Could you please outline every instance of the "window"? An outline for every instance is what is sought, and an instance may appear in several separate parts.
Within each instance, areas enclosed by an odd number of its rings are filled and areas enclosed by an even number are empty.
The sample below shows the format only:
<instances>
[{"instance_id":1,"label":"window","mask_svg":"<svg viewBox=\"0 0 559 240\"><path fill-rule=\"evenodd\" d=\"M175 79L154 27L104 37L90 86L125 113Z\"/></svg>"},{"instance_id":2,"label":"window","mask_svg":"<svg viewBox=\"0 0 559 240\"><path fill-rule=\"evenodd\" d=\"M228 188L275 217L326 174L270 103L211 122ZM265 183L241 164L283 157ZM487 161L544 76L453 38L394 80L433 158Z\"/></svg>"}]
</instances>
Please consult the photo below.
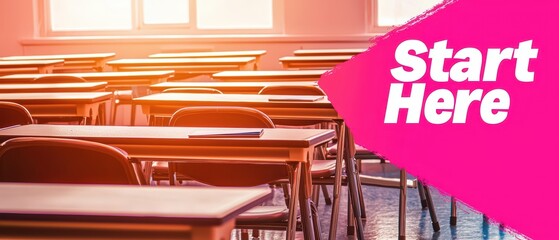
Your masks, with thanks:
<instances>
[{"instance_id":1,"label":"window","mask_svg":"<svg viewBox=\"0 0 559 240\"><path fill-rule=\"evenodd\" d=\"M436 5L443 2L443 0L370 0L374 4L371 4L373 27L379 29L387 29L391 27L404 24L414 17L419 15L435 6Z\"/></svg>"},{"instance_id":2,"label":"window","mask_svg":"<svg viewBox=\"0 0 559 240\"><path fill-rule=\"evenodd\" d=\"M282 14L280 3L284 0L43 0L44 14L43 18L45 35L99 35L122 34L177 34L200 33L276 33L281 30Z\"/></svg>"}]
</instances>

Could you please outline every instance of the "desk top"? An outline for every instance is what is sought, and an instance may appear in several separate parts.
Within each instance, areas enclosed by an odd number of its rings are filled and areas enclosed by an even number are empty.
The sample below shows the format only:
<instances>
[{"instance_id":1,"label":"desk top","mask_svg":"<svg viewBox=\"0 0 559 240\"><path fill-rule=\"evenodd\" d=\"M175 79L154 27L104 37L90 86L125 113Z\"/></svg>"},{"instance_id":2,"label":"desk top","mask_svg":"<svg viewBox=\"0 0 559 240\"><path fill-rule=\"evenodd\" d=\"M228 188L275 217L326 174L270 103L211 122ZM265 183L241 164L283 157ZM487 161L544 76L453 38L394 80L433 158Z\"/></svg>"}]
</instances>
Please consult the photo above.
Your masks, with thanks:
<instances>
[{"instance_id":1,"label":"desk top","mask_svg":"<svg viewBox=\"0 0 559 240\"><path fill-rule=\"evenodd\" d=\"M33 55L15 56L1 57L0 60L53 60L57 59L64 60L93 60L110 58L115 56L115 53L88 53L84 54L74 54L40 55Z\"/></svg>"},{"instance_id":2,"label":"desk top","mask_svg":"<svg viewBox=\"0 0 559 240\"><path fill-rule=\"evenodd\" d=\"M258 205L272 197L271 189L267 188L218 188L196 187L165 187L131 186L83 185L49 184L7 183L0 183L0 190L3 196L0 200L0 220L24 219L28 220L102 222L171 223L193 225L219 225Z\"/></svg>"},{"instance_id":3,"label":"desk top","mask_svg":"<svg viewBox=\"0 0 559 240\"><path fill-rule=\"evenodd\" d=\"M247 51L236 51L202 52L193 52L171 53L161 53L149 55L150 58L197 58L220 57L255 57L264 55L268 51L264 50L251 50Z\"/></svg>"},{"instance_id":4,"label":"desk top","mask_svg":"<svg viewBox=\"0 0 559 240\"><path fill-rule=\"evenodd\" d=\"M105 89L107 82L80 82L76 83L35 83L13 84L0 84L0 93L20 93L43 92L91 92Z\"/></svg>"},{"instance_id":5,"label":"desk top","mask_svg":"<svg viewBox=\"0 0 559 240\"><path fill-rule=\"evenodd\" d=\"M270 101L271 98L276 99L295 99L298 97L314 97L312 96L284 95L270 95L248 94L200 94L178 93L159 93L136 98L133 100L139 105L175 105L194 106L198 105L209 106L237 106L241 105L247 107L272 107L295 108L325 108L332 109L332 105L325 96L318 100L314 101L309 101L303 100L299 101L295 100L291 101ZM317 98L322 96L313 96Z\"/></svg>"},{"instance_id":6,"label":"desk top","mask_svg":"<svg viewBox=\"0 0 559 240\"><path fill-rule=\"evenodd\" d=\"M341 55L339 56L288 56L282 57L278 60L281 62L299 62L303 63L310 62L314 63L315 62L343 62L348 60L352 58L354 56L348 55Z\"/></svg>"},{"instance_id":7,"label":"desk top","mask_svg":"<svg viewBox=\"0 0 559 240\"><path fill-rule=\"evenodd\" d=\"M170 70L165 71L143 71L121 72L95 72L75 73L53 74L15 74L3 76L0 76L0 83L15 82L28 82L33 80L38 77L47 76L68 76L68 75L81 77L88 81L103 81L118 80L135 79L133 80L141 79L164 78L168 78L174 76L174 71Z\"/></svg>"},{"instance_id":8,"label":"desk top","mask_svg":"<svg viewBox=\"0 0 559 240\"><path fill-rule=\"evenodd\" d=\"M293 81L287 82L262 82L256 81L254 82L166 82L155 84L150 86L150 89L157 91L162 91L166 89L173 88L211 88L219 90L225 93L234 92L252 93L257 94L263 87L270 86L274 86L278 85L285 86L317 86L317 81L305 81L297 82ZM0 91L2 86L0 85Z\"/></svg>"},{"instance_id":9,"label":"desk top","mask_svg":"<svg viewBox=\"0 0 559 240\"><path fill-rule=\"evenodd\" d=\"M255 61L255 57L225 57L221 58L155 58L133 59L123 59L115 60L107 62L107 65L114 66L168 66L179 65L177 66L186 65L215 65L246 64Z\"/></svg>"},{"instance_id":10,"label":"desk top","mask_svg":"<svg viewBox=\"0 0 559 240\"><path fill-rule=\"evenodd\" d=\"M0 68L25 68L42 67L58 65L62 65L64 62L64 60L27 60L15 61L8 60L10 61L0 61Z\"/></svg>"},{"instance_id":11,"label":"desk top","mask_svg":"<svg viewBox=\"0 0 559 240\"><path fill-rule=\"evenodd\" d=\"M335 137L334 130L308 129L264 129L262 136L258 138L188 138L189 133L204 131L210 131L215 132L221 129L226 132L234 131L254 131L258 129L205 128L138 126L111 126L57 125L33 124L8 128L0 129L0 142L17 137L50 137L79 139L98 142L111 145L118 145L126 151L133 157L134 153L127 150L128 147L136 145L146 145L152 148L156 146L216 146L239 147L285 147L306 148L323 143Z\"/></svg>"},{"instance_id":12,"label":"desk top","mask_svg":"<svg viewBox=\"0 0 559 240\"><path fill-rule=\"evenodd\" d=\"M249 80L256 79L261 80L280 79L284 80L304 78L312 78L317 81L323 73L324 74L327 70L279 70L277 71L225 71L213 74L212 76L217 79L224 80Z\"/></svg>"},{"instance_id":13,"label":"desk top","mask_svg":"<svg viewBox=\"0 0 559 240\"><path fill-rule=\"evenodd\" d=\"M102 101L110 100L113 94L112 92L35 92L33 93L0 93L0 101L7 101L14 102L25 105L26 104L81 104L94 103Z\"/></svg>"},{"instance_id":14,"label":"desk top","mask_svg":"<svg viewBox=\"0 0 559 240\"><path fill-rule=\"evenodd\" d=\"M300 49L296 50L293 52L295 56L327 56L346 55L355 55L363 52L367 50L367 48L355 48L353 49Z\"/></svg>"}]
</instances>

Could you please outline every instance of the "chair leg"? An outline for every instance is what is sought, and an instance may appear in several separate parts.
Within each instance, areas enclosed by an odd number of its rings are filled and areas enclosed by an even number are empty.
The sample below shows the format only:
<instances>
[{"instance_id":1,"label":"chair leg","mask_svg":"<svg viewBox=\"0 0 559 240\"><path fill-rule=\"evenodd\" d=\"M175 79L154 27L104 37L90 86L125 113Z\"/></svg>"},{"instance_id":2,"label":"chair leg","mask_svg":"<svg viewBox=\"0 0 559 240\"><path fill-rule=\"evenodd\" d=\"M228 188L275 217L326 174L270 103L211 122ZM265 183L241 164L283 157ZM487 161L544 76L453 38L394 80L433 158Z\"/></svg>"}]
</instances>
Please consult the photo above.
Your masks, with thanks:
<instances>
[{"instance_id":1,"label":"chair leg","mask_svg":"<svg viewBox=\"0 0 559 240\"><path fill-rule=\"evenodd\" d=\"M258 238L260 237L259 233L259 229L252 229L252 237L254 238Z\"/></svg>"},{"instance_id":2,"label":"chair leg","mask_svg":"<svg viewBox=\"0 0 559 240\"><path fill-rule=\"evenodd\" d=\"M343 157L342 154L337 154L336 159L335 175L334 180L333 193L332 191L333 198L331 218L330 219L329 240L336 240L339 213L340 203L341 184L342 180ZM338 142L337 144L339 153L343 152L344 144L342 144L345 139L345 131L341 130L345 128L345 123L341 120L336 122L337 124L336 131L337 129Z\"/></svg>"},{"instance_id":3,"label":"chair leg","mask_svg":"<svg viewBox=\"0 0 559 240\"><path fill-rule=\"evenodd\" d=\"M311 214L313 223L315 238L319 239L323 239L319 236L321 236L321 228L320 223L318 217L318 210L316 206L316 204L311 204Z\"/></svg>"},{"instance_id":4,"label":"chair leg","mask_svg":"<svg viewBox=\"0 0 559 240\"><path fill-rule=\"evenodd\" d=\"M404 240L406 237L406 217L407 185L407 177L405 169L401 169L400 172L400 192L399 213L399 235L398 239L400 240Z\"/></svg>"},{"instance_id":5,"label":"chair leg","mask_svg":"<svg viewBox=\"0 0 559 240\"><path fill-rule=\"evenodd\" d=\"M425 197L425 194L423 184L421 181L418 181L418 190L421 203L422 210L426 210L427 208L427 201Z\"/></svg>"},{"instance_id":6,"label":"chair leg","mask_svg":"<svg viewBox=\"0 0 559 240\"><path fill-rule=\"evenodd\" d=\"M326 185L321 185L321 188L325 202L326 205L331 205L332 203L332 201L329 195L328 190Z\"/></svg>"},{"instance_id":7,"label":"chair leg","mask_svg":"<svg viewBox=\"0 0 559 240\"><path fill-rule=\"evenodd\" d=\"M283 189L284 198L286 206L289 206L290 200L290 193L289 184L281 184L281 185Z\"/></svg>"},{"instance_id":8,"label":"chair leg","mask_svg":"<svg viewBox=\"0 0 559 240\"><path fill-rule=\"evenodd\" d=\"M456 199L455 197L451 197L451 208L450 225L452 226L456 226L457 224L457 204Z\"/></svg>"},{"instance_id":9,"label":"chair leg","mask_svg":"<svg viewBox=\"0 0 559 240\"><path fill-rule=\"evenodd\" d=\"M318 185L313 185L312 191L312 195L311 198L313 202L314 202L317 206L319 202L319 198L320 194L319 194L320 189Z\"/></svg>"},{"instance_id":10,"label":"chair leg","mask_svg":"<svg viewBox=\"0 0 559 240\"><path fill-rule=\"evenodd\" d=\"M241 229L241 240L249 240L249 236L248 231L247 229Z\"/></svg>"},{"instance_id":11,"label":"chair leg","mask_svg":"<svg viewBox=\"0 0 559 240\"><path fill-rule=\"evenodd\" d=\"M118 106L116 103L112 103L115 105L110 109L112 109L111 118L111 125L115 126L113 125L115 125L117 112Z\"/></svg>"},{"instance_id":12,"label":"chair leg","mask_svg":"<svg viewBox=\"0 0 559 240\"><path fill-rule=\"evenodd\" d=\"M428 186L424 185L425 196L427 201L429 212L430 214L433 227L433 230L436 232L440 231L440 227L436 214L433 203L431 194L429 189Z\"/></svg>"}]
</instances>

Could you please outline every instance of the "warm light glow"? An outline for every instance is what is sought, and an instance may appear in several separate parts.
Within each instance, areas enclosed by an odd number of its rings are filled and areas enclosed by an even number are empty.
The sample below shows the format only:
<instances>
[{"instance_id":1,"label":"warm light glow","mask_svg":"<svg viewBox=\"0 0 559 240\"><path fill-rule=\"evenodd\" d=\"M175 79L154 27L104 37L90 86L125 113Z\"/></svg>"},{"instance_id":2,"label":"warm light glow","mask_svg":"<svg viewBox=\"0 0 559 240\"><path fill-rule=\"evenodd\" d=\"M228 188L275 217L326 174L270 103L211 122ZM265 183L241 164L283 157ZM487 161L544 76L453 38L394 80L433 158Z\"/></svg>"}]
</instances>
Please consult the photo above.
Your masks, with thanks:
<instances>
[{"instance_id":1,"label":"warm light glow","mask_svg":"<svg viewBox=\"0 0 559 240\"><path fill-rule=\"evenodd\" d=\"M132 29L132 11L131 0L50 0L51 29L54 31L75 31L108 30L128 30Z\"/></svg>"},{"instance_id":2,"label":"warm light glow","mask_svg":"<svg viewBox=\"0 0 559 240\"><path fill-rule=\"evenodd\" d=\"M202 1L197 1L197 26L201 29L269 29L273 28L273 0L204 0Z\"/></svg>"},{"instance_id":3,"label":"warm light glow","mask_svg":"<svg viewBox=\"0 0 559 240\"><path fill-rule=\"evenodd\" d=\"M379 26L395 26L404 24L412 18L428 10L437 4L441 3L443 1L441 0L378 0L378 9L376 10L377 16L377 22Z\"/></svg>"},{"instance_id":4,"label":"warm light glow","mask_svg":"<svg viewBox=\"0 0 559 240\"><path fill-rule=\"evenodd\" d=\"M143 20L145 24L185 24L189 22L189 0L143 0L143 13L144 18Z\"/></svg>"}]
</instances>

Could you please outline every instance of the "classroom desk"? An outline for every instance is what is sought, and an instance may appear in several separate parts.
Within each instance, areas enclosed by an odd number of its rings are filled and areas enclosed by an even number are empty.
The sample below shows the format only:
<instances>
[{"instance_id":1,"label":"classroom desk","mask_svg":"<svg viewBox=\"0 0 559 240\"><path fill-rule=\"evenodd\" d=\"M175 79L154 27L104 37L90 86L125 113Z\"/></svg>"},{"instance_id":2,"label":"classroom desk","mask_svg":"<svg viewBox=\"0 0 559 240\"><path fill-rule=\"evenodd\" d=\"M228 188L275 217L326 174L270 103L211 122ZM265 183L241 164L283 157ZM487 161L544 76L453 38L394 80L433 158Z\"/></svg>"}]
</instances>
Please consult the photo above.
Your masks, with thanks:
<instances>
[{"instance_id":1,"label":"classroom desk","mask_svg":"<svg viewBox=\"0 0 559 240\"><path fill-rule=\"evenodd\" d=\"M171 77L174 75L174 71L170 70L166 70L164 71L144 71L122 72L96 72L76 73L54 74L50 74L47 76L75 76L83 78L88 81L93 82L107 82L108 86L113 87L126 87L130 88L132 86L147 86L158 83L167 81ZM46 76L45 74L14 74L12 75L0 76L0 84L7 83L28 83L39 77Z\"/></svg>"},{"instance_id":2,"label":"classroom desk","mask_svg":"<svg viewBox=\"0 0 559 240\"><path fill-rule=\"evenodd\" d=\"M17 72L18 71L23 71L32 69L38 72L43 74L52 73L55 66L63 65L64 61L62 60L25 60L17 61L13 60L7 61L0 61L0 75L5 75L13 73L13 71Z\"/></svg>"},{"instance_id":3,"label":"classroom desk","mask_svg":"<svg viewBox=\"0 0 559 240\"><path fill-rule=\"evenodd\" d=\"M256 59L255 57L225 57L221 58L156 58L134 59L120 59L107 62L107 65L111 66L114 71L137 70L174 70L178 73L190 73L194 72L213 73L228 70L253 70Z\"/></svg>"},{"instance_id":4,"label":"classroom desk","mask_svg":"<svg viewBox=\"0 0 559 240\"><path fill-rule=\"evenodd\" d=\"M325 73L328 70L279 70L277 71L225 71L213 74L212 77L215 79L222 81L269 81L318 81L321 75Z\"/></svg>"},{"instance_id":5,"label":"classroom desk","mask_svg":"<svg viewBox=\"0 0 559 240\"><path fill-rule=\"evenodd\" d=\"M285 86L318 86L317 81L306 81L302 82L167 82L151 85L150 88L153 92L160 92L166 89L173 88L210 88L219 90L224 93L231 94L256 94L263 88L267 86L274 86L278 85Z\"/></svg>"},{"instance_id":6,"label":"classroom desk","mask_svg":"<svg viewBox=\"0 0 559 240\"><path fill-rule=\"evenodd\" d=\"M178 188L138 186L50 184L11 183L0 183L0 192L4 195L0 200L0 238L67 239L154 239L191 239L196 240L217 239L230 239L231 233L238 215L272 198L272 191L268 188L220 188L182 187Z\"/></svg>"},{"instance_id":7,"label":"classroom desk","mask_svg":"<svg viewBox=\"0 0 559 240\"><path fill-rule=\"evenodd\" d=\"M222 57L255 57L254 70L257 70L260 59L267 51L265 50L249 50L245 51L226 51L204 52L193 52L171 53L160 53L149 55L150 58L206 58L211 57L209 58Z\"/></svg>"},{"instance_id":8,"label":"classroom desk","mask_svg":"<svg viewBox=\"0 0 559 240\"><path fill-rule=\"evenodd\" d=\"M367 50L367 48L354 48L352 49L299 49L294 51L293 54L296 56L338 56L342 55L351 56L359 54Z\"/></svg>"},{"instance_id":9,"label":"classroom desk","mask_svg":"<svg viewBox=\"0 0 559 240\"><path fill-rule=\"evenodd\" d=\"M158 116L169 117L177 110L183 107L202 106L238 106L255 108L265 113L273 120L287 119L291 121L300 121L303 123L310 121L333 121L337 123L338 131L338 152L336 162L336 169L334 189L334 198L331 225L331 236L336 236L335 232L337 224L337 220L339 209L339 200L341 185L341 172L342 160L345 164L346 171L348 178L348 184L351 196L354 216L357 229L357 235L363 239L363 226L361 220L361 202L359 198L360 184L355 164L353 139L350 132L342 118L336 111L333 106L328 100L326 96L322 99L315 101L269 101L270 98L287 97L299 97L301 96L274 95L242 94L199 94L177 93L160 93L133 99L137 104L142 106L143 112L149 116Z\"/></svg>"},{"instance_id":10,"label":"classroom desk","mask_svg":"<svg viewBox=\"0 0 559 240\"><path fill-rule=\"evenodd\" d=\"M89 92L104 91L107 85L107 82L79 82L77 83L38 83L8 84L0 84L0 93L20 93L43 92Z\"/></svg>"},{"instance_id":11,"label":"classroom desk","mask_svg":"<svg viewBox=\"0 0 559 240\"><path fill-rule=\"evenodd\" d=\"M97 119L99 112L99 105L111 100L113 95L112 92L51 92L47 93L41 92L37 92L33 93L0 93L0 101L5 101L18 103L26 107L34 118L49 117L79 117Z\"/></svg>"},{"instance_id":12,"label":"classroom desk","mask_svg":"<svg viewBox=\"0 0 559 240\"><path fill-rule=\"evenodd\" d=\"M52 125L26 125L0 129L0 143L12 138L27 136L69 138L99 142L121 148L132 157L140 159L158 159L164 161L209 161L268 162L277 162L289 164L293 167L294 171L291 187L292 191L292 197L299 200L301 211L301 217L307 239L314 239L313 225L310 213L311 205L311 186L309 166L315 147L331 140L335 135L334 130L306 129L264 129L263 135L258 138L188 138L189 133L202 130L211 131L219 130L219 128L154 127L106 126ZM290 216L290 223L295 224L296 211L291 211ZM294 210L295 205L289 207ZM297 200L290 203L296 204Z\"/></svg>"},{"instance_id":13,"label":"classroom desk","mask_svg":"<svg viewBox=\"0 0 559 240\"><path fill-rule=\"evenodd\" d=\"M322 69L326 68L329 69L352 58L354 56L349 56L343 55L345 56L291 56L281 57L279 60L282 65L285 69Z\"/></svg>"},{"instance_id":14,"label":"classroom desk","mask_svg":"<svg viewBox=\"0 0 559 240\"><path fill-rule=\"evenodd\" d=\"M116 55L115 53L88 53L84 54L71 54L49 55L36 55L14 56L2 57L0 60L64 60L64 67L58 67L54 70L63 70L90 68L100 72L103 71L103 68L108 60Z\"/></svg>"}]
</instances>

